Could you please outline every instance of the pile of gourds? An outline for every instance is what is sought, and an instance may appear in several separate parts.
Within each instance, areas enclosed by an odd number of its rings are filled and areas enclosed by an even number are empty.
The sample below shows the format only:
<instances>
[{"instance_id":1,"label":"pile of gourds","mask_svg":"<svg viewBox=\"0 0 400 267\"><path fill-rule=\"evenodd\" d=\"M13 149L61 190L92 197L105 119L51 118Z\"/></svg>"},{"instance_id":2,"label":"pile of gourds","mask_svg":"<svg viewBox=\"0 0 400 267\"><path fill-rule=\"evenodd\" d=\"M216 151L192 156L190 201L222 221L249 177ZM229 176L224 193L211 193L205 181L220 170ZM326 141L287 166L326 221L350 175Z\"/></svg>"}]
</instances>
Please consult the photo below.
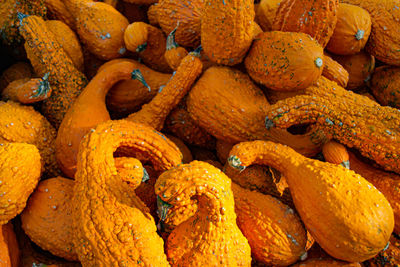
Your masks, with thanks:
<instances>
[{"instance_id":1,"label":"pile of gourds","mask_svg":"<svg viewBox=\"0 0 400 267\"><path fill-rule=\"evenodd\" d=\"M3 70L0 80L0 266L204 266L400 266L400 109L400 0L262 0L256 3L252 0L5 0L0 2L0 40L10 52L15 62Z\"/></svg>"}]
</instances>

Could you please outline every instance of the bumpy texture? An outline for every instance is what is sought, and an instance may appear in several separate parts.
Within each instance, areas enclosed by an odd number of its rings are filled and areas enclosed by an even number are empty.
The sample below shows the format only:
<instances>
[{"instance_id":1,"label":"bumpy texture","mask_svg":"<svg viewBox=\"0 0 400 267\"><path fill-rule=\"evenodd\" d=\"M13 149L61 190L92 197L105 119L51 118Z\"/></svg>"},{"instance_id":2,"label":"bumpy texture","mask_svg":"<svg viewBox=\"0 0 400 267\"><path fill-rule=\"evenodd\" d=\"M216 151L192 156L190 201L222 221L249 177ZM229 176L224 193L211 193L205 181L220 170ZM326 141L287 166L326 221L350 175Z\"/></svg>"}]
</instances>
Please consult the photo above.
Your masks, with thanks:
<instances>
[{"instance_id":1,"label":"bumpy texture","mask_svg":"<svg viewBox=\"0 0 400 267\"><path fill-rule=\"evenodd\" d=\"M247 52L253 40L253 27L255 14L254 9L254 1L252 0L205 0L202 18L201 19L201 44L207 57L213 62L226 65L234 65L240 63Z\"/></svg>"},{"instance_id":2,"label":"bumpy texture","mask_svg":"<svg viewBox=\"0 0 400 267\"><path fill-rule=\"evenodd\" d=\"M324 61L324 66L323 70L322 75L330 80L335 82L339 85L345 88L346 87L349 80L349 74L345 68L344 68L337 62L327 55L324 55L323 59Z\"/></svg>"},{"instance_id":3,"label":"bumpy texture","mask_svg":"<svg viewBox=\"0 0 400 267\"><path fill-rule=\"evenodd\" d=\"M5 69L2 73L0 77L0 91L7 87L9 83L18 79L31 78L33 73L33 70L30 64L25 62L18 62Z\"/></svg>"},{"instance_id":4,"label":"bumpy texture","mask_svg":"<svg viewBox=\"0 0 400 267\"><path fill-rule=\"evenodd\" d=\"M190 115L197 124L218 139L233 143L250 140L271 140L289 145L301 153L308 155L315 155L320 149L320 137L316 135L293 135L286 131L269 131L265 129L264 120L267 112L269 108L269 104L263 93L251 80L249 76L237 70L227 67L218 66L207 69L189 92L187 99L187 109Z\"/></svg>"},{"instance_id":5,"label":"bumpy texture","mask_svg":"<svg viewBox=\"0 0 400 267\"><path fill-rule=\"evenodd\" d=\"M97 2L77 0L68 0L64 2L71 14L76 19L76 24L77 32L82 42L89 50L92 53L101 59L108 60L120 57L125 54L126 50L123 37L125 30L129 23L125 17L110 5L101 2Z\"/></svg>"},{"instance_id":6,"label":"bumpy texture","mask_svg":"<svg viewBox=\"0 0 400 267\"><path fill-rule=\"evenodd\" d=\"M275 18L276 13L282 0L261 0L257 7L255 9L255 21L259 24L263 31L271 31L272 29L272 25Z\"/></svg>"},{"instance_id":7,"label":"bumpy texture","mask_svg":"<svg viewBox=\"0 0 400 267\"><path fill-rule=\"evenodd\" d=\"M175 36L178 26L168 34L166 41L166 50L164 54L164 57L166 61L172 70L176 71L184 57L188 54L188 51L177 43L176 44Z\"/></svg>"},{"instance_id":8,"label":"bumpy texture","mask_svg":"<svg viewBox=\"0 0 400 267\"><path fill-rule=\"evenodd\" d=\"M238 226L249 243L253 257L264 264L275 266L287 266L295 262L306 255L305 249L307 238L305 229L298 215L288 206L287 206L274 197L245 189L232 182L232 189L234 196L235 206L235 210L237 217L237 222Z\"/></svg>"},{"instance_id":9,"label":"bumpy texture","mask_svg":"<svg viewBox=\"0 0 400 267\"><path fill-rule=\"evenodd\" d=\"M387 249L383 251L382 251L374 258L365 263L364 262L365 266L372 267L393 266L396 267L400 266L400 240L394 236L392 235L390 239L390 243Z\"/></svg>"},{"instance_id":10,"label":"bumpy texture","mask_svg":"<svg viewBox=\"0 0 400 267\"><path fill-rule=\"evenodd\" d=\"M370 85L371 91L374 96L378 101L381 105L390 106L396 108L400 108L400 93L399 89L400 79L400 67L383 66L376 69L373 74Z\"/></svg>"},{"instance_id":11,"label":"bumpy texture","mask_svg":"<svg viewBox=\"0 0 400 267\"><path fill-rule=\"evenodd\" d=\"M12 223L10 221L9 223L1 225L0 226L0 263L4 266L20 266L20 258L21 254L16 237L14 232Z\"/></svg>"},{"instance_id":12,"label":"bumpy texture","mask_svg":"<svg viewBox=\"0 0 400 267\"><path fill-rule=\"evenodd\" d=\"M341 2L360 6L369 12L373 27L372 26L370 37L366 47L367 52L369 53L379 60L388 64L400 66L400 0L395 0L341 0Z\"/></svg>"},{"instance_id":13,"label":"bumpy texture","mask_svg":"<svg viewBox=\"0 0 400 267\"><path fill-rule=\"evenodd\" d=\"M46 119L40 113L36 111L30 106L26 106L10 101L6 102L0 102L0 140L7 142L18 142L32 144L36 146L40 152L41 158L44 164L44 172L45 172L51 175L56 175L60 174L57 164L55 154L55 145L56 131Z\"/></svg>"},{"instance_id":14,"label":"bumpy texture","mask_svg":"<svg viewBox=\"0 0 400 267\"><path fill-rule=\"evenodd\" d=\"M167 257L172 266L250 266L251 260L249 244L239 229L236 223L236 216L234 208L234 199L229 178L218 169L207 163L199 161L194 161L188 164L182 164L163 173L157 180L155 187L155 191L161 201L160 206L160 215L170 206L178 207L188 204L194 196L198 201L198 209L194 215L176 227L169 235L166 246Z\"/></svg>"},{"instance_id":15,"label":"bumpy texture","mask_svg":"<svg viewBox=\"0 0 400 267\"><path fill-rule=\"evenodd\" d=\"M51 87L48 81L48 74L40 78L28 78L16 80L10 83L1 93L3 100L10 100L24 104L29 104L38 102L47 99L51 94Z\"/></svg>"},{"instance_id":16,"label":"bumpy texture","mask_svg":"<svg viewBox=\"0 0 400 267\"><path fill-rule=\"evenodd\" d=\"M34 192L29 199L26 207L21 214L22 228L32 241L43 249L49 251L54 255L73 261L77 261L78 259L72 240L73 233L72 224L73 219L72 214L71 200L73 192L74 181L61 177L55 177L40 182Z\"/></svg>"},{"instance_id":17,"label":"bumpy texture","mask_svg":"<svg viewBox=\"0 0 400 267\"><path fill-rule=\"evenodd\" d=\"M158 93L149 103L142 106L141 110L128 116L128 120L142 123L150 126L157 130L161 130L164 124L166 118L172 109L176 107L181 100L191 88L195 81L201 74L203 65L197 54L192 52L187 55L181 62L177 70L170 80Z\"/></svg>"},{"instance_id":18,"label":"bumpy texture","mask_svg":"<svg viewBox=\"0 0 400 267\"><path fill-rule=\"evenodd\" d=\"M234 146L230 153L229 162L231 166L241 170L252 164L269 165L282 173L287 180L295 206L303 222L317 243L329 254L335 258L351 262L363 261L373 257L386 246L394 227L393 211L385 197L371 184L358 174L341 166L304 157L287 146L267 141L254 141L252 142L244 142Z\"/></svg>"},{"instance_id":19,"label":"bumpy texture","mask_svg":"<svg viewBox=\"0 0 400 267\"><path fill-rule=\"evenodd\" d=\"M289 32L300 32L308 34L319 42L323 48L325 47L333 33L337 20L337 11L339 0L283 0L280 4L275 17L272 28L274 30Z\"/></svg>"},{"instance_id":20,"label":"bumpy texture","mask_svg":"<svg viewBox=\"0 0 400 267\"><path fill-rule=\"evenodd\" d=\"M400 156L397 152L400 148L400 133L398 127L398 122L400 119L400 111L396 109L386 106L381 106L369 98L344 89L336 84L323 77L314 85L305 90L305 95L301 95L289 98L279 101L275 104L270 106L265 121L267 129L277 128L281 129L285 129L293 125L314 123L314 130L322 130L329 139L334 138L344 145L358 149L362 155L375 161L386 170L400 173Z\"/></svg>"},{"instance_id":21,"label":"bumpy texture","mask_svg":"<svg viewBox=\"0 0 400 267\"><path fill-rule=\"evenodd\" d=\"M338 18L336 26L332 35L326 47L327 50L335 54L344 55L356 54L362 50L367 42L371 31L371 18L368 12L364 9L358 6L342 3L340 3L338 7Z\"/></svg>"},{"instance_id":22,"label":"bumpy texture","mask_svg":"<svg viewBox=\"0 0 400 267\"><path fill-rule=\"evenodd\" d=\"M245 67L251 77L257 82L262 84L271 89L284 91L299 90L306 88L316 81L322 73L324 63L323 48L312 38L308 35L303 33L289 32L273 31L259 34L256 38L245 60Z\"/></svg>"},{"instance_id":23,"label":"bumpy texture","mask_svg":"<svg viewBox=\"0 0 400 267\"><path fill-rule=\"evenodd\" d=\"M21 34L25 40L35 57L40 58L41 68L45 73L49 73L49 81L52 86L53 91L51 97L44 101L41 108L43 113L50 122L57 128L61 122L65 114L87 82L86 78L80 71L76 69L73 63L66 53L61 47L53 33L47 27L45 22L42 18L35 16L23 17L21 26L19 28Z\"/></svg>"},{"instance_id":24,"label":"bumpy texture","mask_svg":"<svg viewBox=\"0 0 400 267\"><path fill-rule=\"evenodd\" d=\"M9 143L1 141L0 144L0 183L0 190L1 194L0 203L0 225L5 224L19 214L25 207L29 196L33 191L39 181L41 173L40 153L34 145L23 143Z\"/></svg>"},{"instance_id":25,"label":"bumpy texture","mask_svg":"<svg viewBox=\"0 0 400 267\"><path fill-rule=\"evenodd\" d=\"M53 18L51 19L59 20L63 22L71 28L71 29L76 30L76 23L74 18L68 10L62 0L45 0L45 5L47 9L48 17Z\"/></svg>"},{"instance_id":26,"label":"bumpy texture","mask_svg":"<svg viewBox=\"0 0 400 267\"><path fill-rule=\"evenodd\" d=\"M160 133L149 127L124 120L119 121L109 121L99 125L82 140L79 152L78 164L72 201L73 211L74 243L77 254L83 266L107 266L124 265L131 266L135 265L144 266L168 266L167 258L163 252L163 242L156 232L156 225L148 209L135 194L135 188L143 178L143 168L138 159L132 168L137 169L137 175L126 177L118 173L113 155L114 151L122 145L138 152L150 159L157 170L166 170L181 163L182 156L177 147Z\"/></svg>"}]
</instances>

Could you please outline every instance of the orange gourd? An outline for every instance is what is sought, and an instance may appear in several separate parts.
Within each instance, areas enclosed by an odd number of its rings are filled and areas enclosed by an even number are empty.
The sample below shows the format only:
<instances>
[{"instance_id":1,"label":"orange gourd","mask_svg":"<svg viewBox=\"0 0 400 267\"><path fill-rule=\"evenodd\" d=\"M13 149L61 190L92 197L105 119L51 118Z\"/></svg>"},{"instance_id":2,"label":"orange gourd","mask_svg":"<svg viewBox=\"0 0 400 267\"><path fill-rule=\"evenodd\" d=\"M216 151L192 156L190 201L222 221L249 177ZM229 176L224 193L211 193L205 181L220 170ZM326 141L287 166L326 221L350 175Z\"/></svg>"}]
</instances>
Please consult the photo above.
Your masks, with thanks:
<instances>
[{"instance_id":1,"label":"orange gourd","mask_svg":"<svg viewBox=\"0 0 400 267\"><path fill-rule=\"evenodd\" d=\"M370 88L373 95L378 101L381 105L394 107L395 108L400 108L400 94L399 90L400 76L400 67L383 66L375 69L370 84Z\"/></svg>"},{"instance_id":2,"label":"orange gourd","mask_svg":"<svg viewBox=\"0 0 400 267\"><path fill-rule=\"evenodd\" d=\"M178 45L175 40L175 34L178 27L178 26L168 35L166 43L166 50L164 54L164 57L171 69L175 71L178 67L183 58L188 54L188 51L184 48Z\"/></svg>"},{"instance_id":3,"label":"orange gourd","mask_svg":"<svg viewBox=\"0 0 400 267\"><path fill-rule=\"evenodd\" d=\"M256 9L255 7L255 21L259 24L263 31L271 31L272 29L273 22L275 18L276 13L282 0L261 0L257 7Z\"/></svg>"},{"instance_id":4,"label":"orange gourd","mask_svg":"<svg viewBox=\"0 0 400 267\"><path fill-rule=\"evenodd\" d=\"M2 266L7 267L12 267L16 266L16 267L20 266L20 258L21 254L16 237L14 232L12 222L8 222L10 223L0 225L0 262Z\"/></svg>"},{"instance_id":5,"label":"orange gourd","mask_svg":"<svg viewBox=\"0 0 400 267\"><path fill-rule=\"evenodd\" d=\"M364 263L368 266L371 267L392 266L399 266L400 262L400 242L398 238L393 235L390 239L390 243L386 250L380 252L377 256L370 260Z\"/></svg>"},{"instance_id":6,"label":"orange gourd","mask_svg":"<svg viewBox=\"0 0 400 267\"><path fill-rule=\"evenodd\" d=\"M166 137L176 144L175 145L179 148L183 156L182 162L184 163L188 163L192 161L193 159L191 152L189 149L182 140L174 136L167 134L166 133Z\"/></svg>"},{"instance_id":7,"label":"orange gourd","mask_svg":"<svg viewBox=\"0 0 400 267\"><path fill-rule=\"evenodd\" d=\"M322 75L330 80L335 82L339 85L345 88L346 87L349 80L349 74L345 68L344 68L337 62L327 55L325 53L324 58L324 66L323 70Z\"/></svg>"},{"instance_id":8,"label":"orange gourd","mask_svg":"<svg viewBox=\"0 0 400 267\"><path fill-rule=\"evenodd\" d=\"M74 18L70 13L62 0L45 0L45 5L47 9L47 13L48 17L53 18L51 19L59 20L63 22L71 28L71 29L76 30L76 23Z\"/></svg>"},{"instance_id":9,"label":"orange gourd","mask_svg":"<svg viewBox=\"0 0 400 267\"><path fill-rule=\"evenodd\" d=\"M322 152L325 159L328 162L336 164L339 164L348 169L350 169L349 156L346 147L336 141L330 140L322 146Z\"/></svg>"},{"instance_id":10,"label":"orange gourd","mask_svg":"<svg viewBox=\"0 0 400 267\"><path fill-rule=\"evenodd\" d=\"M0 91L7 87L9 83L16 80L28 78L31 78L33 74L33 70L30 64L25 62L17 62L9 67L3 71L0 77Z\"/></svg>"},{"instance_id":11,"label":"orange gourd","mask_svg":"<svg viewBox=\"0 0 400 267\"><path fill-rule=\"evenodd\" d=\"M327 267L341 267L339 266L348 267L361 267L363 266L356 262L351 263L332 259L318 258L314 258L292 265L292 267L318 267L322 266Z\"/></svg>"}]
</instances>

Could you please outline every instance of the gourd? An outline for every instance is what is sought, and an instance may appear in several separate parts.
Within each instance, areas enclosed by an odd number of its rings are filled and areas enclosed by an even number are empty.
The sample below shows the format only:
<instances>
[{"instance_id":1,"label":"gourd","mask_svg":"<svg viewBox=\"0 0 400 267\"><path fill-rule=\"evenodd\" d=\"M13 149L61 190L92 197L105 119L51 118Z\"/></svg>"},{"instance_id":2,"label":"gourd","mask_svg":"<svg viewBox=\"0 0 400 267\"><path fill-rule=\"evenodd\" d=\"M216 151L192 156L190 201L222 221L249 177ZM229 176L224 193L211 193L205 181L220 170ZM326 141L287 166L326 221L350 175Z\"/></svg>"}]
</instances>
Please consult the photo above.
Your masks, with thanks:
<instances>
[{"instance_id":1,"label":"gourd","mask_svg":"<svg viewBox=\"0 0 400 267\"><path fill-rule=\"evenodd\" d=\"M400 165L399 156L396 152L400 144L398 137L399 132L397 122L400 118L400 114L398 110L387 106L381 106L367 97L353 93L342 88L335 83L323 77L313 86L306 89L305 95L300 95L282 100L270 106L266 116L265 122L267 129L277 128L284 129L297 124L315 124L313 129L324 133L328 139L334 138L341 143L349 147L353 147L359 150L362 155L373 160L383 168L388 171L393 171L400 174Z\"/></svg>"},{"instance_id":2,"label":"gourd","mask_svg":"<svg viewBox=\"0 0 400 267\"><path fill-rule=\"evenodd\" d=\"M219 170L207 163L196 161L186 164L182 164L161 174L156 182L155 191L159 198L161 203L159 214L163 214L163 209L173 206L180 207L190 202L192 198L198 199L198 208L194 215L177 226L170 234L166 243L166 251L168 260L172 266L199 266L203 265L210 266L250 266L251 260L249 244L237 226L234 202L230 179Z\"/></svg>"},{"instance_id":3,"label":"gourd","mask_svg":"<svg viewBox=\"0 0 400 267\"><path fill-rule=\"evenodd\" d=\"M247 71L253 80L273 90L291 91L304 89L312 84L321 76L324 64L323 48L312 38L308 35L303 33L274 31L259 34L253 44L244 62Z\"/></svg>"},{"instance_id":4,"label":"gourd","mask_svg":"<svg viewBox=\"0 0 400 267\"><path fill-rule=\"evenodd\" d=\"M2 266L20 266L20 258L21 254L16 237L14 232L12 223L10 221L9 223L1 225L0 228L0 261L2 264Z\"/></svg>"},{"instance_id":5,"label":"gourd","mask_svg":"<svg viewBox=\"0 0 400 267\"><path fill-rule=\"evenodd\" d=\"M377 59L385 63L400 66L400 36L398 30L400 26L400 11L397 7L399 6L398 0L387 0L383 1L365 0L344 0L340 2L360 6L370 13L372 25L370 37L365 47L366 51Z\"/></svg>"},{"instance_id":6,"label":"gourd","mask_svg":"<svg viewBox=\"0 0 400 267\"><path fill-rule=\"evenodd\" d=\"M249 0L241 1L236 0L226 1L205 0L201 22L201 42L205 55L214 63L228 65L234 65L240 63L249 49L253 39L253 26L255 14L254 9L254 1Z\"/></svg>"},{"instance_id":7,"label":"gourd","mask_svg":"<svg viewBox=\"0 0 400 267\"><path fill-rule=\"evenodd\" d=\"M41 78L34 78L30 79L28 78L16 80L12 82L3 90L2 95L3 100L10 100L24 104L29 104L37 102L46 99L50 96L51 92L51 88L48 79L49 74L47 73Z\"/></svg>"},{"instance_id":8,"label":"gourd","mask_svg":"<svg viewBox=\"0 0 400 267\"><path fill-rule=\"evenodd\" d=\"M154 26L159 26L158 21L158 3L156 3L154 4L149 6L147 12L147 18L150 24Z\"/></svg>"},{"instance_id":9,"label":"gourd","mask_svg":"<svg viewBox=\"0 0 400 267\"><path fill-rule=\"evenodd\" d=\"M116 63L120 60L132 62L135 66L135 68L139 69L147 84L149 85L150 89L138 80L134 79L123 80L118 82L114 85L112 87L107 94L106 99L107 108L112 112L127 116L128 115L139 110L143 104L148 103L158 92L159 88L166 85L171 77L171 74L169 74L158 72L138 62L131 59L120 59L116 60L113 60L106 63L101 66L98 71L106 67L110 64Z\"/></svg>"},{"instance_id":10,"label":"gourd","mask_svg":"<svg viewBox=\"0 0 400 267\"><path fill-rule=\"evenodd\" d=\"M232 189L234 197L235 207L235 212L237 216L237 222L238 226L248 241L251 248L252 256L257 260L267 265L278 266L287 266L295 262L300 259L304 259L307 255L306 250L307 235L299 217L290 207L284 204L274 197L245 189L232 182Z\"/></svg>"},{"instance_id":11,"label":"gourd","mask_svg":"<svg viewBox=\"0 0 400 267\"><path fill-rule=\"evenodd\" d=\"M184 102L183 106L179 105L171 111L166 119L164 127L167 131L172 133L188 144L194 145L208 149L212 149L215 145L215 138L198 125L196 123L191 117L187 111Z\"/></svg>"},{"instance_id":12,"label":"gourd","mask_svg":"<svg viewBox=\"0 0 400 267\"><path fill-rule=\"evenodd\" d=\"M4 0L1 7L0 12L0 26L1 38L2 42L6 45L11 45L15 46L21 43L23 40L18 30L20 23L18 16L18 12L23 13L29 15L36 15L41 17L45 17L46 13L46 8L44 4L44 0L33 1L27 0Z\"/></svg>"},{"instance_id":13,"label":"gourd","mask_svg":"<svg viewBox=\"0 0 400 267\"><path fill-rule=\"evenodd\" d=\"M375 68L375 60L374 56L369 55L364 50L356 54L345 56L340 56L332 55L333 59L340 63L349 73L349 80L346 89L351 90L357 90L361 88L369 82L373 72Z\"/></svg>"},{"instance_id":14,"label":"gourd","mask_svg":"<svg viewBox=\"0 0 400 267\"><path fill-rule=\"evenodd\" d=\"M75 250L83 266L112 266L120 264L137 265L169 266L163 250L163 242L156 232L156 225L147 208L137 197L134 192L135 187L139 184L143 176L143 168L139 161L131 165L136 174L125 177L118 174L113 154L118 147L122 145L148 157L151 161L156 170L164 171L180 164L182 156L177 147L160 133L148 126L123 120L117 121L110 120L99 125L82 140L79 151L77 171L75 178L72 201L72 209Z\"/></svg>"},{"instance_id":15,"label":"gourd","mask_svg":"<svg viewBox=\"0 0 400 267\"><path fill-rule=\"evenodd\" d=\"M36 16L25 16L21 14L21 25L19 28L21 34L30 48L32 52L36 57L41 59L41 65L46 73L49 72L49 81L52 86L52 95L42 103L42 111L46 118L57 128L68 109L79 94L82 88L86 85L87 81L85 76L75 68L74 64L58 43L54 35L47 27L43 19Z\"/></svg>"},{"instance_id":16,"label":"gourd","mask_svg":"<svg viewBox=\"0 0 400 267\"><path fill-rule=\"evenodd\" d=\"M337 62L327 55L325 54L323 58L324 62L324 66L322 74L325 77L335 82L339 85L345 88L346 87L349 80L349 74L345 68L344 68Z\"/></svg>"},{"instance_id":17,"label":"gourd","mask_svg":"<svg viewBox=\"0 0 400 267\"><path fill-rule=\"evenodd\" d=\"M192 161L193 159L191 152L189 149L182 140L172 135L166 134L166 137L173 142L174 142L181 152L183 156L182 162L184 163L188 163Z\"/></svg>"},{"instance_id":18,"label":"gourd","mask_svg":"<svg viewBox=\"0 0 400 267\"><path fill-rule=\"evenodd\" d=\"M23 143L8 143L0 140L0 175L1 179L0 188L1 193L0 204L0 225L5 224L19 214L25 207L29 196L33 191L39 181L41 174L41 168L40 155L38 150L34 145Z\"/></svg>"},{"instance_id":19,"label":"gourd","mask_svg":"<svg viewBox=\"0 0 400 267\"><path fill-rule=\"evenodd\" d=\"M76 21L76 29L81 41L88 49L92 53L101 59L108 60L124 56L126 49L124 42L124 32L129 23L127 19L123 15L110 5L101 2L97 2L77 0L67 0L64 3L69 11Z\"/></svg>"},{"instance_id":20,"label":"gourd","mask_svg":"<svg viewBox=\"0 0 400 267\"><path fill-rule=\"evenodd\" d=\"M32 241L43 249L49 251L54 255L73 261L77 261L78 259L72 240L73 233L72 224L73 218L72 213L71 200L73 192L74 181L61 177L57 177L41 181L33 193L30 197L26 207L21 214L22 228Z\"/></svg>"},{"instance_id":21,"label":"gourd","mask_svg":"<svg viewBox=\"0 0 400 267\"><path fill-rule=\"evenodd\" d=\"M259 141L243 142L236 145L232 149L228 160L230 165L238 170L242 170L253 164L268 165L278 170L284 175L289 186L295 207L307 229L318 244L331 256L338 259L353 262L363 261L373 257L386 246L394 226L393 212L389 203L383 195L361 176L341 166L307 158L299 154L289 147L269 141Z\"/></svg>"},{"instance_id":22,"label":"gourd","mask_svg":"<svg viewBox=\"0 0 400 267\"><path fill-rule=\"evenodd\" d=\"M263 93L250 79L247 75L239 71L228 67L218 66L213 66L206 70L189 92L186 103L188 112L193 119L199 126L218 139L233 143L250 140L272 140L289 145L302 153L306 155L315 155L320 149L320 142L323 138L316 133L312 135L293 135L286 131L267 131L264 124L265 115L269 108L269 104Z\"/></svg>"},{"instance_id":23,"label":"gourd","mask_svg":"<svg viewBox=\"0 0 400 267\"><path fill-rule=\"evenodd\" d=\"M255 10L255 20L261 27L263 31L271 31L272 29L273 22L275 18L276 13L282 0L261 0L258 6Z\"/></svg>"},{"instance_id":24,"label":"gourd","mask_svg":"<svg viewBox=\"0 0 400 267\"><path fill-rule=\"evenodd\" d=\"M356 262L349 263L349 262L340 261L333 259L327 259L321 258L323 259L316 258L314 258L292 265L292 267L317 267L321 266L328 267L334 267L338 266L349 267L361 267L360 263Z\"/></svg>"},{"instance_id":25,"label":"gourd","mask_svg":"<svg viewBox=\"0 0 400 267\"><path fill-rule=\"evenodd\" d=\"M42 163L44 164L43 171L49 175L56 175L60 174L60 170L58 168L55 155L55 145L56 131L52 125L47 121L45 117L38 112L34 110L34 108L30 106L25 106L11 101L5 102L0 101L0 141L7 142L14 142L31 144L37 147L40 153Z\"/></svg>"},{"instance_id":26,"label":"gourd","mask_svg":"<svg viewBox=\"0 0 400 267\"><path fill-rule=\"evenodd\" d=\"M339 3L338 8L337 23L333 33L326 47L329 52L340 55L345 55L356 54L362 50L367 42L371 31L371 16L366 10L358 6L343 3Z\"/></svg>"},{"instance_id":27,"label":"gourd","mask_svg":"<svg viewBox=\"0 0 400 267\"><path fill-rule=\"evenodd\" d=\"M325 159L328 162L336 164L339 164L348 169L350 169L349 155L345 146L333 140L330 140L322 146L322 152ZM366 177L362 175L365 179Z\"/></svg>"},{"instance_id":28,"label":"gourd","mask_svg":"<svg viewBox=\"0 0 400 267\"><path fill-rule=\"evenodd\" d=\"M7 87L10 82L17 80L27 78L31 78L33 73L33 70L30 64L25 62L20 61L12 65L5 70L3 72L0 77L0 91Z\"/></svg>"},{"instance_id":29,"label":"gourd","mask_svg":"<svg viewBox=\"0 0 400 267\"><path fill-rule=\"evenodd\" d=\"M221 163L226 163L226 161L229 155L229 153L232 148L235 144L235 143L226 142L226 141L219 139L217 139L215 148L218 159Z\"/></svg>"},{"instance_id":30,"label":"gourd","mask_svg":"<svg viewBox=\"0 0 400 267\"><path fill-rule=\"evenodd\" d=\"M176 42L185 47L195 48L200 45L201 19L203 12L204 0L178 0L180 1L172 0L160 0L152 11L152 12L156 14L155 18L150 20L155 20L167 36L175 28L179 21L179 27L176 33Z\"/></svg>"},{"instance_id":31,"label":"gourd","mask_svg":"<svg viewBox=\"0 0 400 267\"><path fill-rule=\"evenodd\" d=\"M183 58L188 54L188 51L184 48L178 45L175 40L175 34L178 27L178 26L173 30L171 32L167 37L166 44L166 50L164 54L164 57L171 69L175 71L178 67Z\"/></svg>"},{"instance_id":32,"label":"gourd","mask_svg":"<svg viewBox=\"0 0 400 267\"><path fill-rule=\"evenodd\" d=\"M315 1L305 0L307 1L299 0L283 0L280 4L273 22L272 29L275 30L289 32L300 32L308 34L314 39L315 39L324 49L332 35L337 22L337 9L339 4L339 0L319 0Z\"/></svg>"},{"instance_id":33,"label":"gourd","mask_svg":"<svg viewBox=\"0 0 400 267\"><path fill-rule=\"evenodd\" d=\"M118 81L126 79L137 79L144 82L143 78L138 70L134 71L136 66L134 61L119 61L114 64L110 64L102 69L89 83L73 104L66 114L58 130L56 141L56 155L57 161L61 169L66 176L73 178L76 171L77 156L80 142L84 135L88 133L90 129L95 127L99 123L109 120L110 116L106 108L105 99L107 92Z\"/></svg>"},{"instance_id":34,"label":"gourd","mask_svg":"<svg viewBox=\"0 0 400 267\"><path fill-rule=\"evenodd\" d=\"M59 20L65 23L70 28L73 30L76 30L76 23L74 18L70 13L64 3L60 0L45 0L45 5L47 9L48 17L51 17L52 19Z\"/></svg>"},{"instance_id":35,"label":"gourd","mask_svg":"<svg viewBox=\"0 0 400 267\"><path fill-rule=\"evenodd\" d=\"M400 243L399 239L392 235L390 239L389 245L387 249L383 251L380 252L377 256L370 260L364 264L370 267L392 266L398 266L400 263Z\"/></svg>"},{"instance_id":36,"label":"gourd","mask_svg":"<svg viewBox=\"0 0 400 267\"><path fill-rule=\"evenodd\" d=\"M157 71L165 72L166 73L171 72L171 69L168 64L164 57L164 54L166 50L165 43L166 45L166 39L163 32L158 28L143 22L134 22L126 27L124 34L124 40L127 50L134 52L138 52L140 57L146 65Z\"/></svg>"},{"instance_id":37,"label":"gourd","mask_svg":"<svg viewBox=\"0 0 400 267\"><path fill-rule=\"evenodd\" d=\"M400 97L398 88L400 87L398 85L400 81L400 67L383 66L376 69L373 74L371 79L370 88L373 95L378 101L381 105L390 106L396 108L400 108Z\"/></svg>"}]
</instances>

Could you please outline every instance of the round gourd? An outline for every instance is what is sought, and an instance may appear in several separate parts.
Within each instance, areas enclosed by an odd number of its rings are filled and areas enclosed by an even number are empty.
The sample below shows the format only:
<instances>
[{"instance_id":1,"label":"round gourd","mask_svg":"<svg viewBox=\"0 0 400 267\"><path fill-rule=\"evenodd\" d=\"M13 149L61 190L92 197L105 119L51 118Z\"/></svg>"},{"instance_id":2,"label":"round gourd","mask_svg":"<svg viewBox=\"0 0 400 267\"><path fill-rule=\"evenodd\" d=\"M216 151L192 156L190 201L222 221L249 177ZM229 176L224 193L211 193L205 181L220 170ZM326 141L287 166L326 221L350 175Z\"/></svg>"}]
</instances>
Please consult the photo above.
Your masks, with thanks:
<instances>
[{"instance_id":1,"label":"round gourd","mask_svg":"<svg viewBox=\"0 0 400 267\"><path fill-rule=\"evenodd\" d=\"M400 94L399 90L400 78L400 67L383 66L376 69L373 74L370 87L373 95L378 101L381 105L390 106L396 108L400 108Z\"/></svg>"},{"instance_id":2,"label":"round gourd","mask_svg":"<svg viewBox=\"0 0 400 267\"><path fill-rule=\"evenodd\" d=\"M304 89L316 81L321 75L323 68L323 48L312 38L308 34L291 32L272 31L259 34L256 38L245 60L245 66L249 74L255 81L264 85L273 90L291 91Z\"/></svg>"}]
</instances>

